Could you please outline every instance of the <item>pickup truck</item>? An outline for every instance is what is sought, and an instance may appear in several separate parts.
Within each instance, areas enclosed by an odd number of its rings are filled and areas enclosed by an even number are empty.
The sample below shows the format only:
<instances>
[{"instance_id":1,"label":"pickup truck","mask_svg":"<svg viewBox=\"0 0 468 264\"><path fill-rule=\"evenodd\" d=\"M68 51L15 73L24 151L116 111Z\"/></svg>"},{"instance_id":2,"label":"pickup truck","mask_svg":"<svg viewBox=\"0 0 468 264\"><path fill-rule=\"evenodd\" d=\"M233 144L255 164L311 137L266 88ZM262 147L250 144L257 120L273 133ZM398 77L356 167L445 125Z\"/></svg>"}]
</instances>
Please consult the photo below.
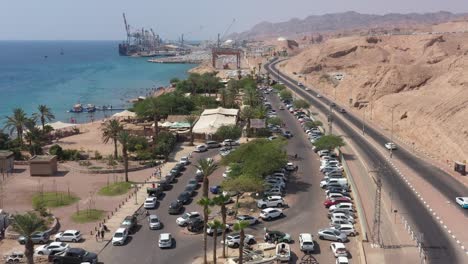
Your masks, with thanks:
<instances>
[{"instance_id":1,"label":"pickup truck","mask_svg":"<svg viewBox=\"0 0 468 264\"><path fill-rule=\"evenodd\" d=\"M89 252L83 249L79 248L68 248L68 249L60 253L58 253L52 257L52 262L55 264L79 264L84 262L88 262L93 264L97 264L98 262L98 258L97 254Z\"/></svg>"}]
</instances>

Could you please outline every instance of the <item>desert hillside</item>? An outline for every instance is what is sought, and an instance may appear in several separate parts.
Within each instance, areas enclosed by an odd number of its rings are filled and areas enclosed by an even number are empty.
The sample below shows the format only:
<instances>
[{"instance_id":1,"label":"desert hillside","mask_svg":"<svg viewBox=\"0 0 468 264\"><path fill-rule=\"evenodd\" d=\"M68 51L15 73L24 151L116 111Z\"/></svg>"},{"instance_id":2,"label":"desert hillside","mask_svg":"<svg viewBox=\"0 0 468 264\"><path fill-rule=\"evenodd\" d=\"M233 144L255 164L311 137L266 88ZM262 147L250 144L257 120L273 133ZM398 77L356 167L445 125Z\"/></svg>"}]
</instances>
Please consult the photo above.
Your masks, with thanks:
<instances>
[{"instance_id":1,"label":"desert hillside","mask_svg":"<svg viewBox=\"0 0 468 264\"><path fill-rule=\"evenodd\" d=\"M336 97L340 104L349 106L361 115L365 112L366 119L372 118L372 121L390 131L391 123L391 107L394 107L394 133L408 142L414 142L416 148L422 149L443 160L468 160L468 33L458 33L456 34L439 34L386 36L372 37L352 37L329 39L323 43L310 46L280 66L291 75L302 74L307 79L306 83L320 90L331 98ZM342 73L344 77L340 81L335 73ZM457 29L466 28L462 23L457 23ZM439 27L447 32L447 24Z\"/></svg>"},{"instance_id":2,"label":"desert hillside","mask_svg":"<svg viewBox=\"0 0 468 264\"><path fill-rule=\"evenodd\" d=\"M316 33L333 32L340 32L358 29L374 29L378 27L383 27L390 29L394 27L401 28L413 27L420 24L427 25L441 23L466 17L468 14L455 14L443 11L432 13L413 13L407 14L391 13L383 15L363 14L352 11L347 12L320 15L312 15L302 19L294 18L288 21L275 23L267 22L262 22L254 26L249 30L244 32L231 34L228 38L237 39L257 39L282 36L287 37L293 37L297 35Z\"/></svg>"}]
</instances>

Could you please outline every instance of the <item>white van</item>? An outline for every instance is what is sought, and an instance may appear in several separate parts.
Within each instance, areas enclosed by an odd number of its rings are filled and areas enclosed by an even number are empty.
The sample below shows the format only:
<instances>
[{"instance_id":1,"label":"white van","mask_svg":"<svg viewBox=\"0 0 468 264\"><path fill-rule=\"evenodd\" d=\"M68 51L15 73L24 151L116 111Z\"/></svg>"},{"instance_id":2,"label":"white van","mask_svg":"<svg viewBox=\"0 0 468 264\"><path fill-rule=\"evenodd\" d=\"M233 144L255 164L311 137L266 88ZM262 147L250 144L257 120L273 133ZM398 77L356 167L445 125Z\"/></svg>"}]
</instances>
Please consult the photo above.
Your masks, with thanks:
<instances>
[{"instance_id":1,"label":"white van","mask_svg":"<svg viewBox=\"0 0 468 264\"><path fill-rule=\"evenodd\" d=\"M301 251L306 252L310 252L314 251L314 245L313 236L309 233L302 233L299 235L300 249Z\"/></svg>"}]
</instances>

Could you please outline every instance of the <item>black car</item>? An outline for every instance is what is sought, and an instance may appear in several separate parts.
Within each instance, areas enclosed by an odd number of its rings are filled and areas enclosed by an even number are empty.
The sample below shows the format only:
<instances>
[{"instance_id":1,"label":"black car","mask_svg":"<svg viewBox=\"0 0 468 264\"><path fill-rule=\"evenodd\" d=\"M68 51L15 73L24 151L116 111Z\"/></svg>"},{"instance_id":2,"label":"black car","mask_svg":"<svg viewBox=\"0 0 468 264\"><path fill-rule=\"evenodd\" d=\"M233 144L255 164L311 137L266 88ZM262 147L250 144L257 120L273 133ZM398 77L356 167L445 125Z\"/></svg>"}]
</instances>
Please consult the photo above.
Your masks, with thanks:
<instances>
[{"instance_id":1,"label":"black car","mask_svg":"<svg viewBox=\"0 0 468 264\"><path fill-rule=\"evenodd\" d=\"M188 192L185 191L183 192L178 196L177 201L182 203L183 204L188 204L190 202L191 194Z\"/></svg>"},{"instance_id":2,"label":"black car","mask_svg":"<svg viewBox=\"0 0 468 264\"><path fill-rule=\"evenodd\" d=\"M190 179L187 185L195 185L197 189L198 188L200 187L200 186L199 182L196 178L192 178L191 181Z\"/></svg>"},{"instance_id":3,"label":"black car","mask_svg":"<svg viewBox=\"0 0 468 264\"><path fill-rule=\"evenodd\" d=\"M198 182L203 182L204 176L203 174L197 174L196 173L195 178Z\"/></svg>"},{"instance_id":4,"label":"black car","mask_svg":"<svg viewBox=\"0 0 468 264\"><path fill-rule=\"evenodd\" d=\"M201 232L203 230L204 226L204 221L202 219L196 218L194 219L189 221L187 226L187 230L191 232Z\"/></svg>"},{"instance_id":5,"label":"black car","mask_svg":"<svg viewBox=\"0 0 468 264\"><path fill-rule=\"evenodd\" d=\"M177 201L174 201L176 202L172 202L169 206L168 211L169 214L177 214L181 213L183 208L183 204L181 202Z\"/></svg>"},{"instance_id":6,"label":"black car","mask_svg":"<svg viewBox=\"0 0 468 264\"><path fill-rule=\"evenodd\" d=\"M160 188L164 191L166 191L170 189L171 188L170 179L164 178L156 182L159 188Z\"/></svg>"},{"instance_id":7,"label":"black car","mask_svg":"<svg viewBox=\"0 0 468 264\"><path fill-rule=\"evenodd\" d=\"M188 184L185 188L184 192L186 192L190 194L190 196L194 196L195 194L196 188L197 190L197 185L192 184Z\"/></svg>"},{"instance_id":8,"label":"black car","mask_svg":"<svg viewBox=\"0 0 468 264\"><path fill-rule=\"evenodd\" d=\"M78 264L86 262L87 263L91 263L95 264L98 263L98 258L97 254L91 252L87 252L86 250L79 248L68 248L68 249L64 251L53 256L52 261L55 264Z\"/></svg>"}]
</instances>

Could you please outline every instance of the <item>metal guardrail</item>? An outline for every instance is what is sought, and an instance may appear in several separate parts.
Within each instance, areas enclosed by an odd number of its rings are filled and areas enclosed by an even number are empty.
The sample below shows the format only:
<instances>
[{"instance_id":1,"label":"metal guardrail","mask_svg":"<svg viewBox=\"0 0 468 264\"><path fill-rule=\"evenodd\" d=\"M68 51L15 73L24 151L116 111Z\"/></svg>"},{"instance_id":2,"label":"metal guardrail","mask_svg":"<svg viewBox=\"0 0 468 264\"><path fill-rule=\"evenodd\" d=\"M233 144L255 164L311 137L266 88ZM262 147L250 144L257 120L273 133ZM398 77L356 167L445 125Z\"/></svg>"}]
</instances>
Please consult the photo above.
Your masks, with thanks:
<instances>
[{"instance_id":1,"label":"metal guardrail","mask_svg":"<svg viewBox=\"0 0 468 264\"><path fill-rule=\"evenodd\" d=\"M356 203L356 207L359 218L359 223L361 227L362 233L362 240L367 242L368 240L368 232L367 227L368 225L366 217L365 217L360 198L358 195L353 195ZM349 182L354 193L358 194L357 193L357 188L355 184L354 180L341 151L339 152L342 165L347 176Z\"/></svg>"}]
</instances>

